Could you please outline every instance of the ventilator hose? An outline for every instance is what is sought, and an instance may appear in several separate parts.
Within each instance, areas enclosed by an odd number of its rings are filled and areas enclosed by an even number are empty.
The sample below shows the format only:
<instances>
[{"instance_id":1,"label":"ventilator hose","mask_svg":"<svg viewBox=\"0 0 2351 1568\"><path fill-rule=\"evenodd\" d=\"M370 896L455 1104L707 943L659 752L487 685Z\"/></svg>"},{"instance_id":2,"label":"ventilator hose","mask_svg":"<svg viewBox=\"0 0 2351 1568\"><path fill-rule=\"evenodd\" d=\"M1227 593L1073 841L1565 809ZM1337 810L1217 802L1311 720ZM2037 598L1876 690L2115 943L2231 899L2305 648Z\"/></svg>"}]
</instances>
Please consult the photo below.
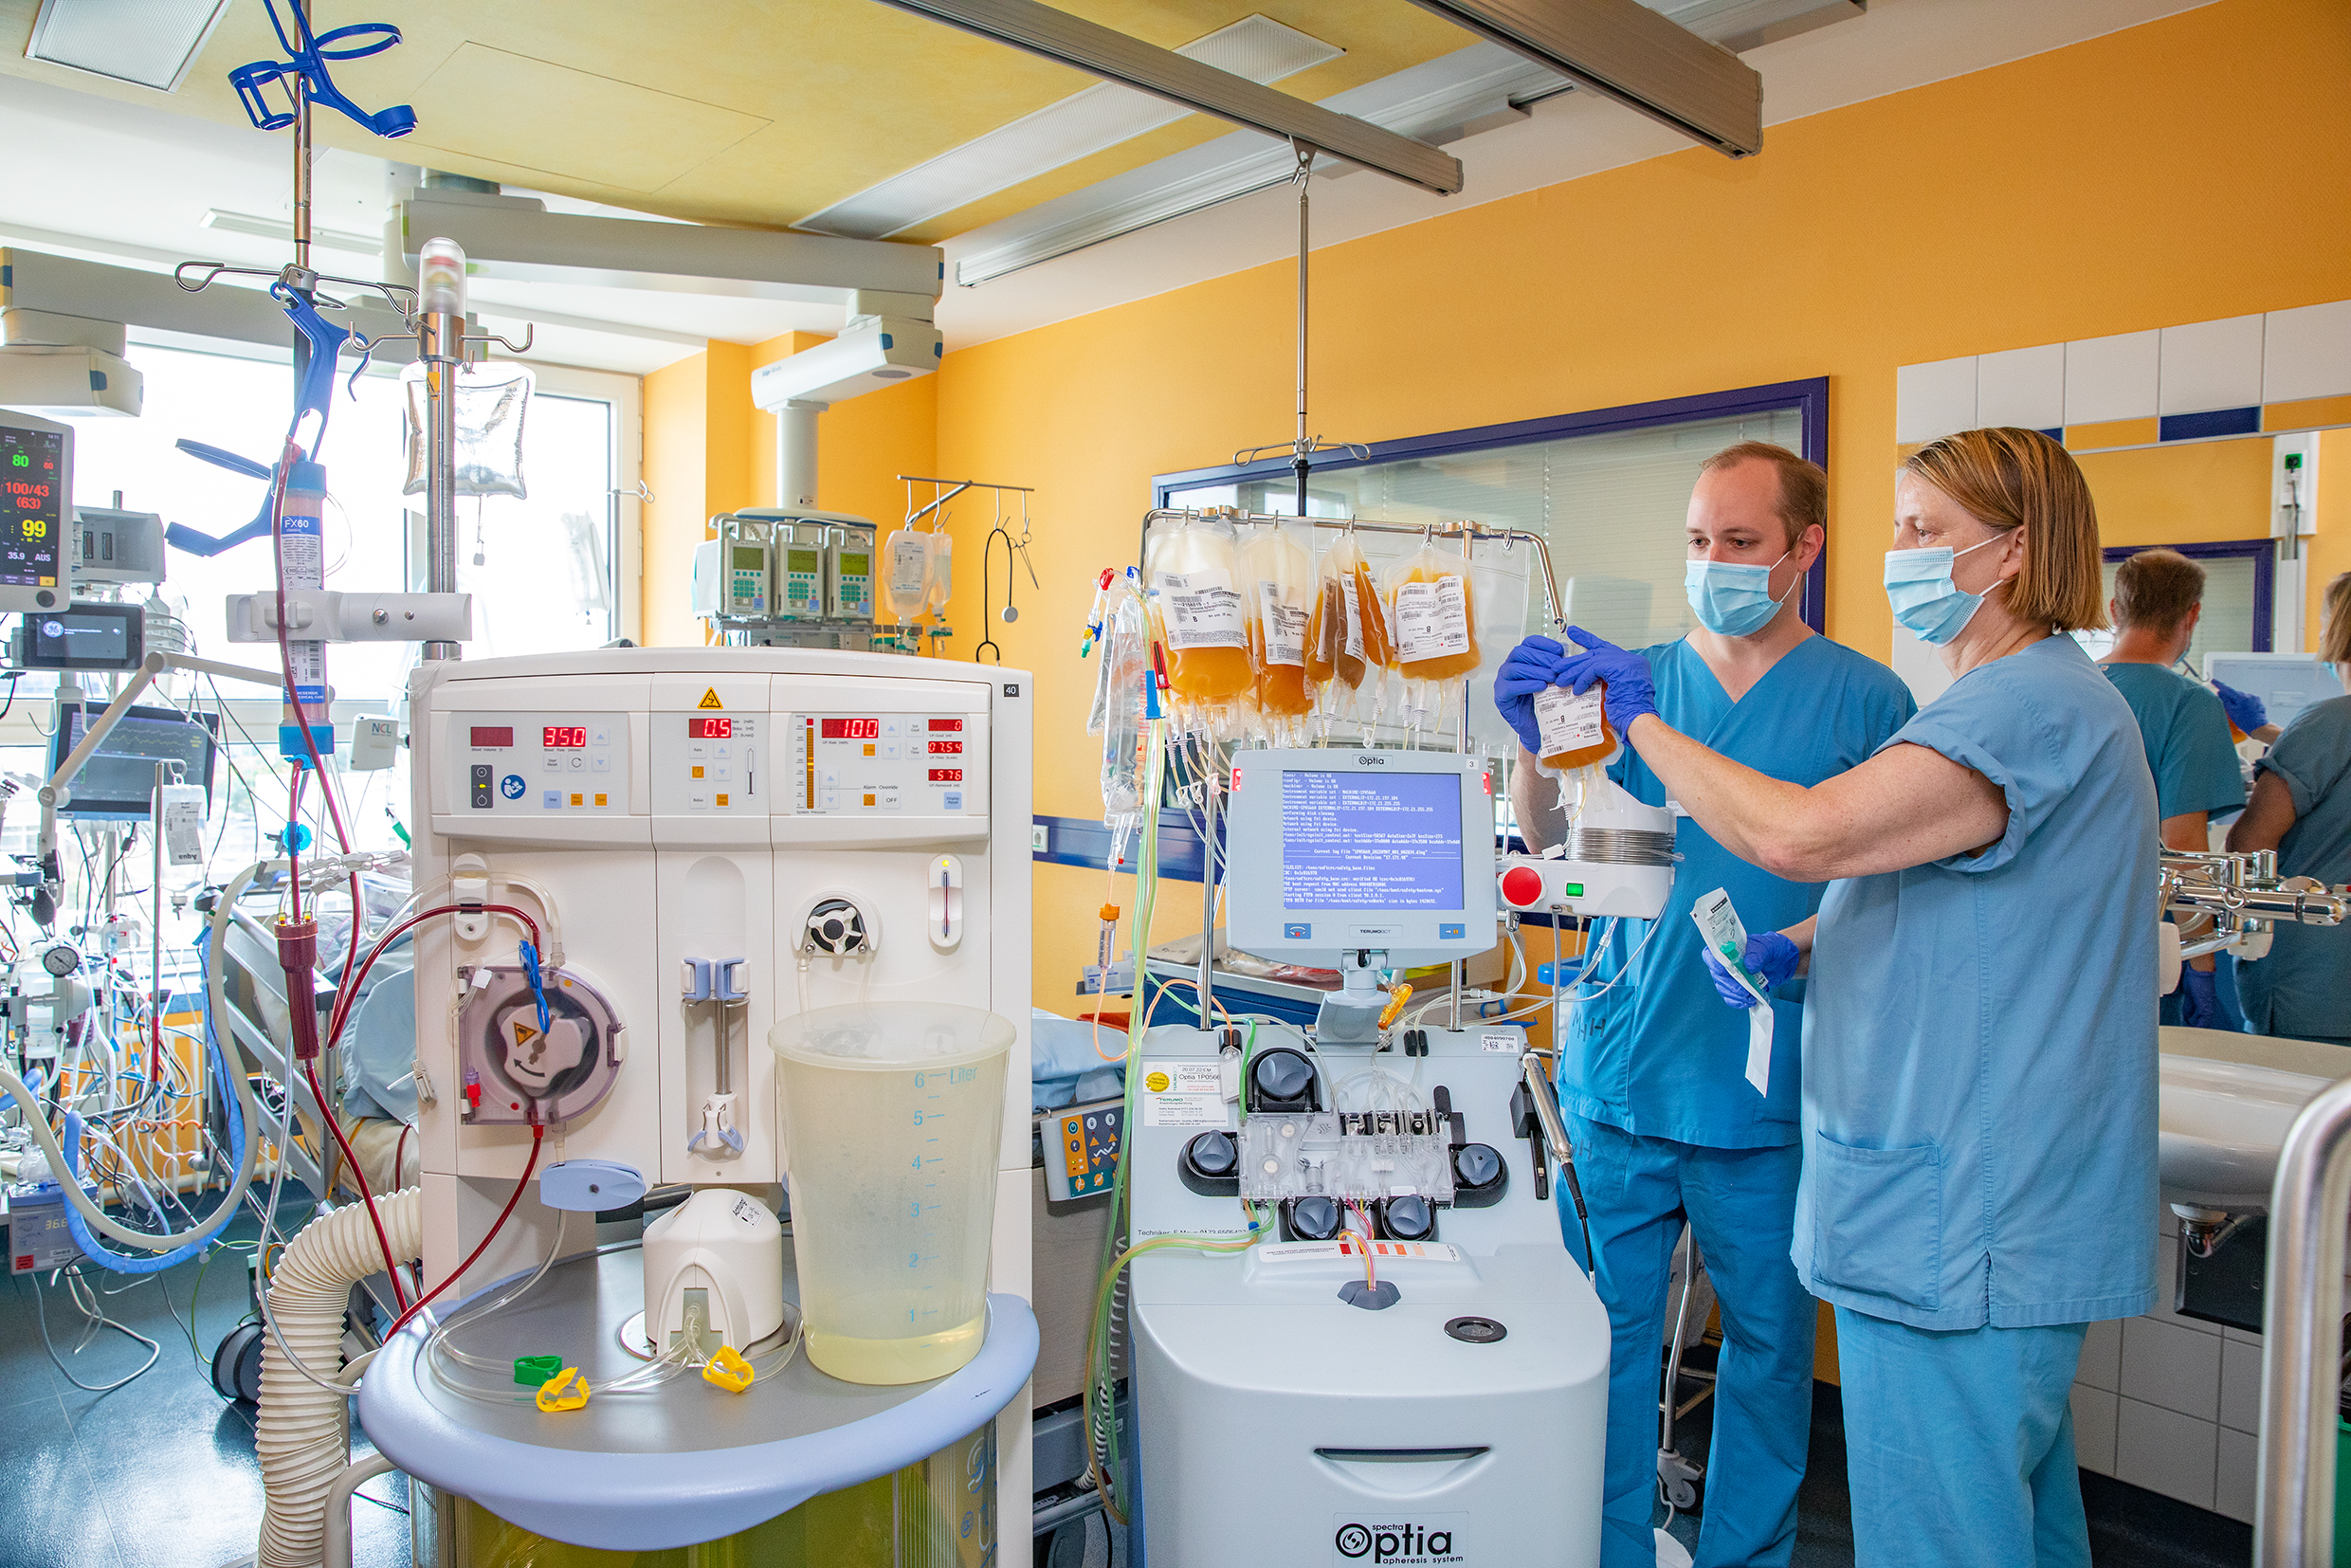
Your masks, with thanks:
<instances>
[{"instance_id":1,"label":"ventilator hose","mask_svg":"<svg viewBox=\"0 0 2351 1568\"><path fill-rule=\"evenodd\" d=\"M280 1255L268 1287L268 1304L281 1335L264 1340L256 1447L263 1471L266 1503L256 1561L259 1568L317 1568L322 1558L327 1494L348 1460L347 1397L310 1381L286 1358L288 1353L323 1377L337 1364L351 1285L383 1269L383 1254L365 1206L336 1209L306 1225ZM377 1212L392 1254L403 1263L422 1260L421 1190L410 1187L377 1200Z\"/></svg>"}]
</instances>

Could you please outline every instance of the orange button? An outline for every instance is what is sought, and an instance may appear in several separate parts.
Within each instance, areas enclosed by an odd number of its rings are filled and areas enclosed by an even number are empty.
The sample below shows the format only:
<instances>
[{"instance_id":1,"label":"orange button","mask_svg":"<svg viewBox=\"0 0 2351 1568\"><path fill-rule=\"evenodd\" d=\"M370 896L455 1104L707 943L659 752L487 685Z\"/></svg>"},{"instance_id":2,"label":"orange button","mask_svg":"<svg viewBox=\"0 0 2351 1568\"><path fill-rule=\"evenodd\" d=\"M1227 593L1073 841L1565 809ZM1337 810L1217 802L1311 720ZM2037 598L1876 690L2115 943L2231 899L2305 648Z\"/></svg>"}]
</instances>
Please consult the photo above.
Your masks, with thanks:
<instances>
[{"instance_id":1,"label":"orange button","mask_svg":"<svg viewBox=\"0 0 2351 1568\"><path fill-rule=\"evenodd\" d=\"M701 766L692 766L691 771L691 776L696 779L704 778L704 769Z\"/></svg>"},{"instance_id":2,"label":"orange button","mask_svg":"<svg viewBox=\"0 0 2351 1568\"><path fill-rule=\"evenodd\" d=\"M594 805L598 807L605 807L608 803L608 795L599 793L594 796Z\"/></svg>"},{"instance_id":3,"label":"orange button","mask_svg":"<svg viewBox=\"0 0 2351 1568\"><path fill-rule=\"evenodd\" d=\"M574 807L577 807L583 804L583 795L579 793L573 793L570 797L570 804Z\"/></svg>"},{"instance_id":4,"label":"orange button","mask_svg":"<svg viewBox=\"0 0 2351 1568\"><path fill-rule=\"evenodd\" d=\"M866 793L862 796L863 804L866 807L873 807L876 803L876 796L871 793Z\"/></svg>"},{"instance_id":5,"label":"orange button","mask_svg":"<svg viewBox=\"0 0 2351 1568\"><path fill-rule=\"evenodd\" d=\"M722 808L727 807L729 803L729 795L725 793L719 793L716 797L717 806Z\"/></svg>"},{"instance_id":6,"label":"orange button","mask_svg":"<svg viewBox=\"0 0 2351 1568\"><path fill-rule=\"evenodd\" d=\"M864 747L863 755L869 757L877 755L876 746L871 743L866 743Z\"/></svg>"}]
</instances>

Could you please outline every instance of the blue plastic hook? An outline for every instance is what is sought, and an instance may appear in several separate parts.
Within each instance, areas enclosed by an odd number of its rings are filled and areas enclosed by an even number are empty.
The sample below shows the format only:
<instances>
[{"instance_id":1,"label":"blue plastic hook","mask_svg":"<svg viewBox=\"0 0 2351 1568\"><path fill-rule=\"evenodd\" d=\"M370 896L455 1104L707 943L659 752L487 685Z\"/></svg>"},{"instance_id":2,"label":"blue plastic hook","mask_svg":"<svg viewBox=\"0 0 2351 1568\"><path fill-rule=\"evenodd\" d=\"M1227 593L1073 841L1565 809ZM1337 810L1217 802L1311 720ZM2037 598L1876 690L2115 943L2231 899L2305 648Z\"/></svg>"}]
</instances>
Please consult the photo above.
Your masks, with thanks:
<instances>
[{"instance_id":1,"label":"blue plastic hook","mask_svg":"<svg viewBox=\"0 0 2351 1568\"><path fill-rule=\"evenodd\" d=\"M282 130L296 123L291 89L282 83L289 74L303 78L309 100L337 110L377 136L395 139L416 129L417 118L411 106L394 105L373 115L361 109L333 84L325 62L364 58L386 50L403 41L398 27L386 23L362 23L313 34L300 0L291 0L296 33L289 39L274 0L263 0L277 38L290 59L252 63L230 71L228 76L256 129ZM273 109L264 91L274 85L284 94L285 107Z\"/></svg>"}]
</instances>

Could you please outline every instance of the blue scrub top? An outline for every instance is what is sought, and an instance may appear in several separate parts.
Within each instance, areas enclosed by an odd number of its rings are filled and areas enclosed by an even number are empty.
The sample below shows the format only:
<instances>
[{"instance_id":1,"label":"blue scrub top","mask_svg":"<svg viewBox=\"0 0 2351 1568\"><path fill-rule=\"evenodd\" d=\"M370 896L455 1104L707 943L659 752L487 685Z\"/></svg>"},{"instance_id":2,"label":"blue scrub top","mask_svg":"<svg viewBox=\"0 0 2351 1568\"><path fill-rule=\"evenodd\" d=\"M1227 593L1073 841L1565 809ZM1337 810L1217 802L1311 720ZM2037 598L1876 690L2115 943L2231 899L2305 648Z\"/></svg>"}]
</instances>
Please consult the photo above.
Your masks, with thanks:
<instances>
[{"instance_id":1,"label":"blue scrub top","mask_svg":"<svg viewBox=\"0 0 2351 1568\"><path fill-rule=\"evenodd\" d=\"M2005 793L2010 813L2004 836L1982 852L1831 884L1819 910L1805 1026L1804 1168L1791 1257L1813 1295L1879 1318L1936 1330L2036 1326L2134 1316L2153 1305L2158 1197L2157 804L2140 732L2128 705L2070 636L2055 635L1966 673L1888 742L1923 745L1988 777Z\"/></svg>"},{"instance_id":2,"label":"blue scrub top","mask_svg":"<svg viewBox=\"0 0 2351 1568\"><path fill-rule=\"evenodd\" d=\"M2258 773L2274 773L2289 791L2297 818L2278 846L2281 875L2313 877L2332 887L2351 881L2351 696L2313 703L2297 715L2256 766ZM2249 1029L2255 1032L2281 1036L2351 1040L2351 926L2325 928L2281 922L2276 925L2269 957L2254 962L2238 961L2236 974Z\"/></svg>"},{"instance_id":3,"label":"blue scrub top","mask_svg":"<svg viewBox=\"0 0 2351 1568\"><path fill-rule=\"evenodd\" d=\"M2241 810L2246 799L2242 770L2230 735L2229 720L2214 691L2164 666L2146 664L2110 664L2100 666L2130 707L2138 722L2157 790L2159 816L2163 819L2197 811L2219 814Z\"/></svg>"},{"instance_id":4,"label":"blue scrub top","mask_svg":"<svg viewBox=\"0 0 2351 1568\"><path fill-rule=\"evenodd\" d=\"M1781 880L1729 853L1689 817L1678 819L1674 886L1653 936L1650 922L1617 921L1587 971L1587 993L1621 974L1637 949L1637 969L1624 983L1576 1006L1559 1077L1561 1103L1576 1114L1632 1133L1714 1148L1784 1146L1798 1142L1802 1005L1799 989L1782 988L1795 999L1775 1001L1776 1027L1768 1097L1758 1095L1744 1077L1749 1030L1745 1012L1723 1007L1701 954L1699 930L1688 915L1697 898L1724 887L1750 934L1802 922L1816 910L1824 884ZM1817 634L1792 648L1735 704L1697 651L1683 639L1641 650L1652 668L1659 715L1666 722L1728 757L1777 778L1810 787L1861 763L1912 717L1916 704L1906 685L1883 665ZM1629 746L1610 774L1635 797L1652 806L1668 803L1664 787Z\"/></svg>"}]
</instances>

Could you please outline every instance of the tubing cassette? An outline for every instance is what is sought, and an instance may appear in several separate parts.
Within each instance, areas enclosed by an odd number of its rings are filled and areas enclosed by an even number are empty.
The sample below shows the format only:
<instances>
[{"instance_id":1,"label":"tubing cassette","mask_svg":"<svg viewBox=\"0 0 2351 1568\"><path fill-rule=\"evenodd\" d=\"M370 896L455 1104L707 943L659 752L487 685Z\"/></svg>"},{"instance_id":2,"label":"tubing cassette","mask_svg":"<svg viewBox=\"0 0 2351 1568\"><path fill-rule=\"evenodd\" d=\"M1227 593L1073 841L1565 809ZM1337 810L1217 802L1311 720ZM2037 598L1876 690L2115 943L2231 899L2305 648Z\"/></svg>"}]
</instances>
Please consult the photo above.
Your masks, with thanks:
<instances>
[{"instance_id":1,"label":"tubing cassette","mask_svg":"<svg viewBox=\"0 0 2351 1568\"><path fill-rule=\"evenodd\" d=\"M585 1114L601 1103L616 1084L625 1055L624 1028L612 1004L588 981L566 969L543 973L545 1018L527 972L518 965L485 965L460 972L465 990L458 1028L464 1118L468 1124L554 1124Z\"/></svg>"}]
</instances>

